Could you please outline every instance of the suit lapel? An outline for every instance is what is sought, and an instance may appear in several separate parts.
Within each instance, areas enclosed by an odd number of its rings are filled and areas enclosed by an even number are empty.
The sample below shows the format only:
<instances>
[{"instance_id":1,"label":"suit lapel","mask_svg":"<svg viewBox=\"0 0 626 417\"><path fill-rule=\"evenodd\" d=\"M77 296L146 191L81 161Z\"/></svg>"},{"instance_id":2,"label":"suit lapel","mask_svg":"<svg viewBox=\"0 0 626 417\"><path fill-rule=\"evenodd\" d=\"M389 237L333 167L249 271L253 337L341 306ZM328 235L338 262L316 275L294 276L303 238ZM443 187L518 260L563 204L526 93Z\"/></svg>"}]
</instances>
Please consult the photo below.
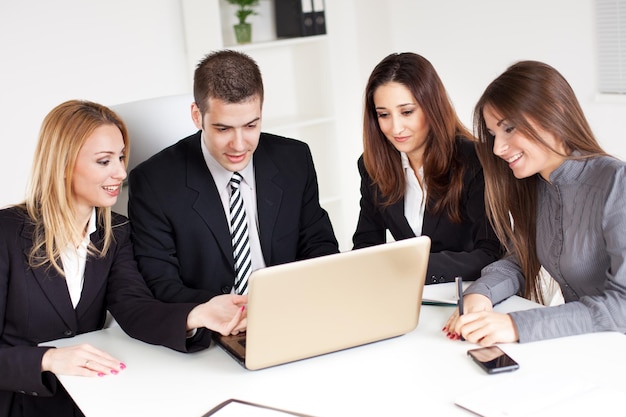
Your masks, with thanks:
<instances>
[{"instance_id":1,"label":"suit lapel","mask_svg":"<svg viewBox=\"0 0 626 417\"><path fill-rule=\"evenodd\" d=\"M102 267L107 265L107 262L101 259L100 261L96 260L93 256L87 255L84 274L84 282L79 303L76 308L76 313L78 317L82 316L86 309L88 309L102 290L100 289L106 284L107 278L107 274L102 271ZM102 248L103 237L101 228L99 229L91 235L91 241L98 249ZM108 258L111 253L110 251L107 255ZM113 251L114 247L109 250Z\"/></svg>"},{"instance_id":2,"label":"suit lapel","mask_svg":"<svg viewBox=\"0 0 626 417\"><path fill-rule=\"evenodd\" d=\"M400 236L403 238L414 237L415 235L408 222L404 214L404 199L401 200L390 206L386 209L390 218L391 218L396 225L400 232Z\"/></svg>"},{"instance_id":3,"label":"suit lapel","mask_svg":"<svg viewBox=\"0 0 626 417\"><path fill-rule=\"evenodd\" d=\"M69 329L78 329L78 324L76 314L71 301L65 278L56 272L55 268L48 269L45 267L31 269L37 283L45 296ZM22 237L24 240L24 256L27 261L30 249L32 245L33 226L26 224L23 230Z\"/></svg>"},{"instance_id":4,"label":"suit lapel","mask_svg":"<svg viewBox=\"0 0 626 417\"><path fill-rule=\"evenodd\" d=\"M233 256L230 232L228 226L228 221L224 212L218 191L212 176L203 158L200 146L200 132L193 141L187 151L187 165L186 163L187 186L191 189L195 190L198 194L197 198L192 205L193 208L203 220L214 236L224 256L226 256L230 264L234 263Z\"/></svg>"},{"instance_id":5,"label":"suit lapel","mask_svg":"<svg viewBox=\"0 0 626 417\"><path fill-rule=\"evenodd\" d=\"M427 208L425 211L424 216L422 230L422 234L428 236L432 238L435 234L435 230L437 229L439 222L442 216L440 215L432 215L432 211Z\"/></svg>"},{"instance_id":6,"label":"suit lapel","mask_svg":"<svg viewBox=\"0 0 626 417\"><path fill-rule=\"evenodd\" d=\"M390 217L395 223L401 232L401 236L412 237L416 235L411 228L404 214L404 201L403 199L387 208ZM440 220L442 216L436 216L432 215L431 210L425 209L423 221L421 235L425 235L430 237L434 236L434 233L438 226Z\"/></svg>"},{"instance_id":7,"label":"suit lapel","mask_svg":"<svg viewBox=\"0 0 626 417\"><path fill-rule=\"evenodd\" d=\"M260 241L266 265L270 265L273 232L277 221L283 194L283 189L273 180L279 171L278 169L263 146L263 138L261 138L259 145L254 154L254 164L256 187L257 205Z\"/></svg>"}]
</instances>

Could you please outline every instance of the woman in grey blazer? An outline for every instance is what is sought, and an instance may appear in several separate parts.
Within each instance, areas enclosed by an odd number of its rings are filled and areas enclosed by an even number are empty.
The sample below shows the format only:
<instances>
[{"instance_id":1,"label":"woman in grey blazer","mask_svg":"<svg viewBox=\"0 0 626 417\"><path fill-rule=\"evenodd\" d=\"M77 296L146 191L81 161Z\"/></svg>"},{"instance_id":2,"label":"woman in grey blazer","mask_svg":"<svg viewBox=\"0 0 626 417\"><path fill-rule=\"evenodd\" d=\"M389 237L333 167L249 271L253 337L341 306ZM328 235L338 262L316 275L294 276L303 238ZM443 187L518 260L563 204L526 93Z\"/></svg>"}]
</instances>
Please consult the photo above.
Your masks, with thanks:
<instances>
[{"instance_id":1,"label":"woman in grey blazer","mask_svg":"<svg viewBox=\"0 0 626 417\"><path fill-rule=\"evenodd\" d=\"M167 304L154 299L136 267L129 237L130 229L127 219L111 212L126 173L125 155L128 150L128 136L123 122L109 109L91 102L69 101L54 108L46 117L42 126L34 160L33 173L27 198L23 204L0 210L0 370L0 416L83 416L56 378L57 374L96 377L116 375L126 367L122 358L115 358L94 346L82 344L63 348L48 347L44 342L102 329L108 309L126 333L147 343L163 345L184 352L196 351L208 347L211 339L209 328L224 334L234 333L245 327L244 296L226 295L214 298L208 303Z\"/></svg>"},{"instance_id":2,"label":"woman in grey blazer","mask_svg":"<svg viewBox=\"0 0 626 417\"><path fill-rule=\"evenodd\" d=\"M444 328L452 340L463 336L467 341L488 345L500 342L524 342L601 331L626 331L626 163L607 155L596 141L570 85L554 68L536 61L523 61L514 64L488 86L475 108L475 124L480 140L478 151L485 173L487 208L498 235L507 244L508 256L484 269L481 277L464 294L465 314L459 318L455 313ZM492 312L492 306L515 293L542 302L541 282L538 274L542 265L560 286L565 303L557 306L503 314Z\"/></svg>"},{"instance_id":3,"label":"woman in grey blazer","mask_svg":"<svg viewBox=\"0 0 626 417\"><path fill-rule=\"evenodd\" d=\"M484 204L484 183L482 169L477 157L472 136L460 122L446 93L444 86L430 62L416 53L400 53L387 56L375 67L370 76L365 90L363 154L358 163L361 180L361 209L353 241L355 249L385 243L388 230L396 241L424 234L431 238L431 252L427 271L426 284L450 282L458 275L469 281L478 278L483 267L499 258L502 249L487 219Z\"/></svg>"}]
</instances>

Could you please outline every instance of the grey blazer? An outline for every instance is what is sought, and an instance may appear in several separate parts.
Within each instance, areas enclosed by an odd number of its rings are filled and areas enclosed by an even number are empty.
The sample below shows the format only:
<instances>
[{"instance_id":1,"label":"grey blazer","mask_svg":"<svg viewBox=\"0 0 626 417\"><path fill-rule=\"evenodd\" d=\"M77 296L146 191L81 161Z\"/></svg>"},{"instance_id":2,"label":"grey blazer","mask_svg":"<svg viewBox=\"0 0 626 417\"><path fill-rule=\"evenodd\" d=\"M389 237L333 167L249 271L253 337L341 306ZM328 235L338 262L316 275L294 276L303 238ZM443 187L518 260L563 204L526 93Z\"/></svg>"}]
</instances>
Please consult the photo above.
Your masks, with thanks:
<instances>
[{"instance_id":1,"label":"grey blazer","mask_svg":"<svg viewBox=\"0 0 626 417\"><path fill-rule=\"evenodd\" d=\"M519 334L519 342L524 342L601 331L615 331L626 332L626 163L610 157L599 157L585 160L567 160L551 174L549 183L541 178L538 182L537 254L542 265L560 286L566 303L558 306L511 313ZM484 294L495 304L524 289L524 278L515 257L509 256L484 268L481 277L465 292Z\"/></svg>"}]
</instances>

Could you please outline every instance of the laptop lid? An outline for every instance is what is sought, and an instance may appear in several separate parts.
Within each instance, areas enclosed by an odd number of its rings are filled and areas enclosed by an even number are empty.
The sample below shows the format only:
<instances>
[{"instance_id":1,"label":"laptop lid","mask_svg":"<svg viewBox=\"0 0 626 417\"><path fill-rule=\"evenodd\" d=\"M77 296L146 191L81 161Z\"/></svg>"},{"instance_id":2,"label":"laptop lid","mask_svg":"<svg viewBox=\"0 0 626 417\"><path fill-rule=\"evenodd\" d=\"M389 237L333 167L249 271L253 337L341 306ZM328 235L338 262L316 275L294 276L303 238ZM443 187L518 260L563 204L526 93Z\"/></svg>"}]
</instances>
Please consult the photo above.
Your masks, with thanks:
<instances>
[{"instance_id":1,"label":"laptop lid","mask_svg":"<svg viewBox=\"0 0 626 417\"><path fill-rule=\"evenodd\" d=\"M331 255L264 268L253 272L248 282L247 328L244 339L241 335L224 338L233 346L222 346L236 359L245 352L244 367L255 370L320 355L401 335L413 330L418 324L422 295L430 248L430 239L424 236Z\"/></svg>"}]
</instances>

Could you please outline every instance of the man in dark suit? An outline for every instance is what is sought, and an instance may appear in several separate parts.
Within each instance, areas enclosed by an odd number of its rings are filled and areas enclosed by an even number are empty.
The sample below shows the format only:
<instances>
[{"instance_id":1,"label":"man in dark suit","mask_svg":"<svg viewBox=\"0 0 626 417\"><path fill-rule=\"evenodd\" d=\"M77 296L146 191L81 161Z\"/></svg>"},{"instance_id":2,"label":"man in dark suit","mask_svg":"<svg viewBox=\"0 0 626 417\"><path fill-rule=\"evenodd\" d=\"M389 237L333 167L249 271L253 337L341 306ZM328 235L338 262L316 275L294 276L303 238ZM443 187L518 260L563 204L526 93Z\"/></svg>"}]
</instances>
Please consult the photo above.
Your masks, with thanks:
<instances>
[{"instance_id":1,"label":"man in dark suit","mask_svg":"<svg viewBox=\"0 0 626 417\"><path fill-rule=\"evenodd\" d=\"M308 146L302 142L261 132L263 85L259 68L251 58L242 53L226 50L210 54L199 63L194 76L194 102L191 107L191 116L199 131L158 153L132 170L129 177L129 210L135 254L141 273L157 298L171 302L203 302L219 294L234 292L237 276L231 233L235 228L230 219L231 178L235 172L241 175L239 190L245 209L246 246L247 260L253 270L269 266L338 252L338 245L328 215L320 206L316 173ZM237 292L245 292L245 282L242 289L237 285Z\"/></svg>"}]
</instances>

